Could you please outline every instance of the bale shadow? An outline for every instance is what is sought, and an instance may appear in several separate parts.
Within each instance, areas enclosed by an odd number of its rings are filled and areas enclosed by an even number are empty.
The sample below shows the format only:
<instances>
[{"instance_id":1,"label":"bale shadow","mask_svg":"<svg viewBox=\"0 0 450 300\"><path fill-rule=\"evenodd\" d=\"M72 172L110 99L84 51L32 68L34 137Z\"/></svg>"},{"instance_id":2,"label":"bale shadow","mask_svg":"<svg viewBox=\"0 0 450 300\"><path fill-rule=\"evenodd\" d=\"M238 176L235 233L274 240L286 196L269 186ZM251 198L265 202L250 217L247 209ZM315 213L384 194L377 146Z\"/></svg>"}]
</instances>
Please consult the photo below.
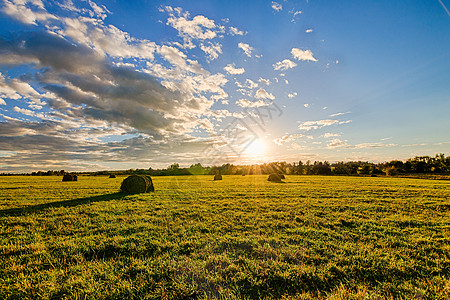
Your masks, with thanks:
<instances>
[{"instance_id":1,"label":"bale shadow","mask_svg":"<svg viewBox=\"0 0 450 300\"><path fill-rule=\"evenodd\" d=\"M117 193L80 198L69 200L46 203L15 208L0 210L0 216L14 216L23 215L40 211L55 207L72 207L80 205L89 204L94 202L98 202L109 201L122 198L129 194L122 192L115 192Z\"/></svg>"}]
</instances>

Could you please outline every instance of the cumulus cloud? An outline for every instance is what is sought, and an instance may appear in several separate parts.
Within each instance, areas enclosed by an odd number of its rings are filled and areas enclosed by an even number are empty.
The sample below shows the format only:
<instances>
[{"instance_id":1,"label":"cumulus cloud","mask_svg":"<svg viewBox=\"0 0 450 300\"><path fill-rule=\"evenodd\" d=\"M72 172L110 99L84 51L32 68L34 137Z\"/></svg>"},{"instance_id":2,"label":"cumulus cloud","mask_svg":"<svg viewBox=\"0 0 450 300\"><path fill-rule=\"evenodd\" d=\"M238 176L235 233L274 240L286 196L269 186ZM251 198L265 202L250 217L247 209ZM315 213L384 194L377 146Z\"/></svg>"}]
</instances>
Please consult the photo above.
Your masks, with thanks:
<instances>
[{"instance_id":1,"label":"cumulus cloud","mask_svg":"<svg viewBox=\"0 0 450 300\"><path fill-rule=\"evenodd\" d=\"M272 141L276 144L280 146L284 144L292 141L297 138L304 137L306 136L302 134L292 134L290 135L285 135L279 138L273 139Z\"/></svg>"},{"instance_id":2,"label":"cumulus cloud","mask_svg":"<svg viewBox=\"0 0 450 300\"><path fill-rule=\"evenodd\" d=\"M299 126L298 127L299 129L307 131L319 129L323 127L334 125L338 125L350 123L351 121L352 120L347 120L343 121L330 119L323 119L325 120L311 121L301 122Z\"/></svg>"},{"instance_id":3,"label":"cumulus cloud","mask_svg":"<svg viewBox=\"0 0 450 300\"><path fill-rule=\"evenodd\" d=\"M246 99L241 99L237 101L236 100L236 104L241 107L259 107L268 106L269 104L262 100L254 101L250 101Z\"/></svg>"},{"instance_id":4,"label":"cumulus cloud","mask_svg":"<svg viewBox=\"0 0 450 300\"><path fill-rule=\"evenodd\" d=\"M310 33L313 32L313 29L306 29L305 31L306 33Z\"/></svg>"},{"instance_id":5,"label":"cumulus cloud","mask_svg":"<svg viewBox=\"0 0 450 300\"><path fill-rule=\"evenodd\" d=\"M334 148L348 146L348 143L346 141L342 141L342 140L335 138L337 139L333 139L329 141L328 140L327 147L330 148Z\"/></svg>"},{"instance_id":6,"label":"cumulus cloud","mask_svg":"<svg viewBox=\"0 0 450 300\"><path fill-rule=\"evenodd\" d=\"M189 123L195 121L195 114L210 108L212 102L204 98L188 92L170 90L161 85L153 76L129 68L113 66L100 55L90 48L79 45L75 45L55 35L41 32L33 32L19 35L9 40L0 39L0 50L5 55L14 54L16 58L15 64L20 65L28 61L34 62L38 68L45 67L45 72L40 72L32 79L40 82L44 88L70 104L68 108L62 109L56 100L49 101L49 106L60 110L65 114L75 118L100 120L112 124L123 124L149 134L160 135L166 133L181 133L186 131ZM172 63L176 65L183 64L179 54L168 49L168 53L174 53Z\"/></svg>"},{"instance_id":7,"label":"cumulus cloud","mask_svg":"<svg viewBox=\"0 0 450 300\"><path fill-rule=\"evenodd\" d=\"M252 51L255 49L248 44L240 42L239 44L238 42L238 48L242 49L247 56L250 57L251 57Z\"/></svg>"},{"instance_id":8,"label":"cumulus cloud","mask_svg":"<svg viewBox=\"0 0 450 300\"><path fill-rule=\"evenodd\" d=\"M11 17L26 24L37 25L38 22L44 22L51 19L56 19L56 17L46 11L42 2L40 1L33 1L11 0L13 1L4 0L3 3L2 12ZM28 6L34 6L35 10L32 9Z\"/></svg>"},{"instance_id":9,"label":"cumulus cloud","mask_svg":"<svg viewBox=\"0 0 450 300\"><path fill-rule=\"evenodd\" d=\"M288 98L292 99L293 98L297 96L298 95L297 92L292 92L294 93L289 93L288 96Z\"/></svg>"},{"instance_id":10,"label":"cumulus cloud","mask_svg":"<svg viewBox=\"0 0 450 300\"><path fill-rule=\"evenodd\" d=\"M214 21L202 15L198 15L191 19L188 13L182 13L181 9L174 9L168 6L166 8L170 15L167 21L167 25L169 25L176 29L179 33L179 35L185 38L192 38L202 40L211 39L215 38L217 34L215 30L217 26Z\"/></svg>"},{"instance_id":11,"label":"cumulus cloud","mask_svg":"<svg viewBox=\"0 0 450 300\"><path fill-rule=\"evenodd\" d=\"M236 85L240 88L254 89L258 87L258 84L253 81L249 79L247 79L246 78L245 83L242 84L242 83L236 81Z\"/></svg>"},{"instance_id":12,"label":"cumulus cloud","mask_svg":"<svg viewBox=\"0 0 450 300\"><path fill-rule=\"evenodd\" d=\"M233 35L241 35L241 36L245 34L244 31L242 31L238 30L238 28L231 26L230 25L229 30L230 34Z\"/></svg>"},{"instance_id":13,"label":"cumulus cloud","mask_svg":"<svg viewBox=\"0 0 450 300\"><path fill-rule=\"evenodd\" d=\"M269 79L265 79L261 77L260 77L258 81L261 83L262 83L268 86L269 84L270 86L270 82L271 83Z\"/></svg>"},{"instance_id":14,"label":"cumulus cloud","mask_svg":"<svg viewBox=\"0 0 450 300\"><path fill-rule=\"evenodd\" d=\"M267 99L274 100L275 98L276 97L272 94L267 92L265 89L261 88L256 92L255 97L257 99Z\"/></svg>"},{"instance_id":15,"label":"cumulus cloud","mask_svg":"<svg viewBox=\"0 0 450 300\"><path fill-rule=\"evenodd\" d=\"M212 60L218 58L219 54L222 54L222 45L218 43L210 43L207 45L201 44L200 46L201 50L207 54L209 59Z\"/></svg>"},{"instance_id":16,"label":"cumulus cloud","mask_svg":"<svg viewBox=\"0 0 450 300\"><path fill-rule=\"evenodd\" d=\"M245 71L245 69L243 68L235 68L234 64L229 64L223 69L228 73L234 75L239 75L244 73Z\"/></svg>"},{"instance_id":17,"label":"cumulus cloud","mask_svg":"<svg viewBox=\"0 0 450 300\"><path fill-rule=\"evenodd\" d=\"M278 62L275 64L273 66L275 70L280 70L282 71L290 69L296 67L297 65L296 63L288 59L284 59L283 61Z\"/></svg>"},{"instance_id":18,"label":"cumulus cloud","mask_svg":"<svg viewBox=\"0 0 450 300\"><path fill-rule=\"evenodd\" d=\"M295 59L299 60L300 61L312 61L316 62L317 61L316 57L315 59L311 50L302 50L298 48L293 48L291 51L291 53Z\"/></svg>"},{"instance_id":19,"label":"cumulus cloud","mask_svg":"<svg viewBox=\"0 0 450 300\"><path fill-rule=\"evenodd\" d=\"M271 6L273 10L274 9L277 13L278 12L282 10L282 5L278 3L273 1Z\"/></svg>"}]
</instances>

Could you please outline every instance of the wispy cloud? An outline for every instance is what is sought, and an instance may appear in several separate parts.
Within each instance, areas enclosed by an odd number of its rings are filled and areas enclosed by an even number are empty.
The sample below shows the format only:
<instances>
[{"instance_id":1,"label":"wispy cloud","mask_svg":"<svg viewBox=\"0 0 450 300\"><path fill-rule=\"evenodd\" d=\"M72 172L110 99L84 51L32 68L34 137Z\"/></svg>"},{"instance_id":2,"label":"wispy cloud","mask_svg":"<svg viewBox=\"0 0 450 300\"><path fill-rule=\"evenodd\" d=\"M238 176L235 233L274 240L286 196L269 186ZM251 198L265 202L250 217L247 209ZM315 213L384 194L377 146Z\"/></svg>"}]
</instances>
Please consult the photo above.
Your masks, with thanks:
<instances>
[{"instance_id":1,"label":"wispy cloud","mask_svg":"<svg viewBox=\"0 0 450 300\"><path fill-rule=\"evenodd\" d=\"M350 114L352 112L343 112L345 113L339 112L341 113L337 113L329 115L329 117L334 117L347 114Z\"/></svg>"},{"instance_id":2,"label":"wispy cloud","mask_svg":"<svg viewBox=\"0 0 450 300\"><path fill-rule=\"evenodd\" d=\"M246 32L242 31L235 27L231 26L230 25L229 30L230 34L233 35L239 35L243 36L245 33Z\"/></svg>"},{"instance_id":3,"label":"wispy cloud","mask_svg":"<svg viewBox=\"0 0 450 300\"><path fill-rule=\"evenodd\" d=\"M247 56L249 57L253 56L251 55L253 50L255 49L248 44L240 42L239 44L238 42L238 48L242 49Z\"/></svg>"},{"instance_id":4,"label":"wispy cloud","mask_svg":"<svg viewBox=\"0 0 450 300\"><path fill-rule=\"evenodd\" d=\"M311 121L301 122L299 126L297 127L301 130L303 130L307 131L319 129L323 127L334 125L338 125L350 123L351 121L352 120L347 120L343 121L330 119L323 119L325 120Z\"/></svg>"},{"instance_id":5,"label":"wispy cloud","mask_svg":"<svg viewBox=\"0 0 450 300\"><path fill-rule=\"evenodd\" d=\"M441 5L444 9L448 16L450 17L450 12L442 1L443 0L438 0Z\"/></svg>"}]
</instances>

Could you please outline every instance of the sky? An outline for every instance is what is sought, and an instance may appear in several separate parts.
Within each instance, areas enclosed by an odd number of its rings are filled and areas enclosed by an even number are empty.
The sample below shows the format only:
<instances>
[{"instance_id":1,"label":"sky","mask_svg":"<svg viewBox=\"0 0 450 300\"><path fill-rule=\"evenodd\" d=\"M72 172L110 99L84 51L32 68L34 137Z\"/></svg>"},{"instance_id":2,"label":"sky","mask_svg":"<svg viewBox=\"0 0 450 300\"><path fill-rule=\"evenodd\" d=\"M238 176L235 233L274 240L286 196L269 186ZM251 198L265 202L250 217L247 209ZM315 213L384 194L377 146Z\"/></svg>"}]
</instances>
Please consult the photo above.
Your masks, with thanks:
<instances>
[{"instance_id":1,"label":"sky","mask_svg":"<svg viewBox=\"0 0 450 300\"><path fill-rule=\"evenodd\" d=\"M162 168L178 162L184 168L196 163L208 166L226 163L249 164L276 161L361 161L380 162L450 152L450 4L449 0L411 1L382 0L370 1L281 0L277 1L123 1L69 0L65 1L23 0L0 0L0 172L28 172L44 170L88 171L139 168Z\"/></svg>"}]
</instances>

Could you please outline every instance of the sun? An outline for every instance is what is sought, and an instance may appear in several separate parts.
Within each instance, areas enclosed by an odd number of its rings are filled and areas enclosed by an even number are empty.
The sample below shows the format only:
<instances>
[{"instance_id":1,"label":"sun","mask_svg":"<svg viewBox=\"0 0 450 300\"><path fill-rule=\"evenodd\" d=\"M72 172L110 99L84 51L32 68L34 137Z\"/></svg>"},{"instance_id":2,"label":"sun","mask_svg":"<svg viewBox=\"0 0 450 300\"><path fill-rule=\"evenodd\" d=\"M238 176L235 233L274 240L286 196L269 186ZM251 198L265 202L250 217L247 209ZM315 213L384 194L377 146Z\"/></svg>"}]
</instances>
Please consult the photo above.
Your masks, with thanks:
<instances>
[{"instance_id":1,"label":"sun","mask_svg":"<svg viewBox=\"0 0 450 300\"><path fill-rule=\"evenodd\" d=\"M245 148L244 153L251 158L255 160L258 159L263 159L266 153L266 149L267 149L266 143L262 140L258 138L253 141L249 146Z\"/></svg>"}]
</instances>

